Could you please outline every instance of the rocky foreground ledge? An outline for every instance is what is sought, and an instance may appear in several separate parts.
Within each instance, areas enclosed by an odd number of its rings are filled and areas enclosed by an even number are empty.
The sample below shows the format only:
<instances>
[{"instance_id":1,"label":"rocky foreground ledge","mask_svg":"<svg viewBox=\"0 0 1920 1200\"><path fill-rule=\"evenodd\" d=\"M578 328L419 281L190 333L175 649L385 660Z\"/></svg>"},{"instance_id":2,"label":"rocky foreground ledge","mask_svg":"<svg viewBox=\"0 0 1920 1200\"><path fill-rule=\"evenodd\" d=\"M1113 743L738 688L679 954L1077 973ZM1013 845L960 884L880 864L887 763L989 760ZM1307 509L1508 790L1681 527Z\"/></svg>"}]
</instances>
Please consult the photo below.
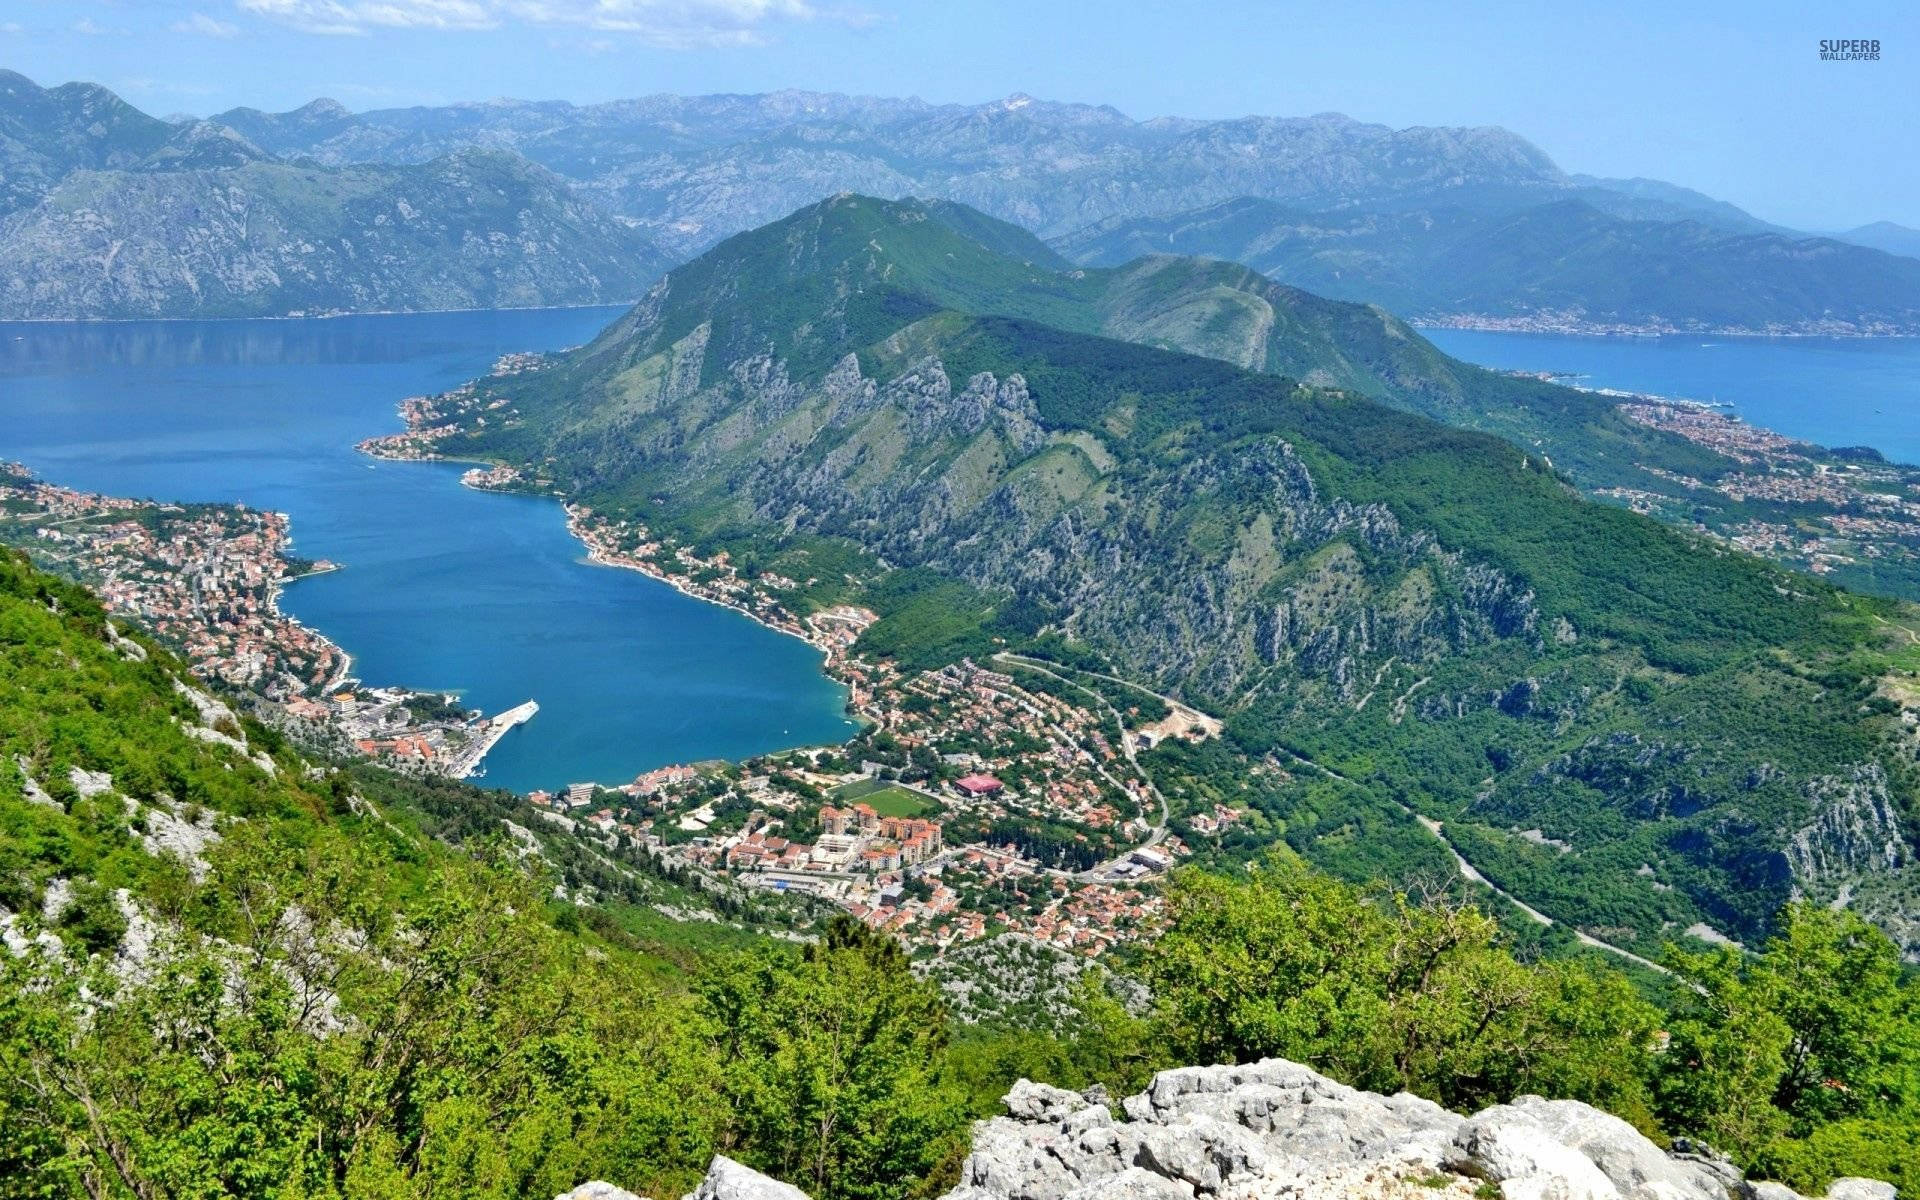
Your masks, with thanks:
<instances>
[{"instance_id":1,"label":"rocky foreground ledge","mask_svg":"<svg viewBox=\"0 0 1920 1200\"><path fill-rule=\"evenodd\" d=\"M1801 1200L1783 1184L1747 1182L1727 1160L1684 1142L1665 1152L1627 1123L1582 1103L1526 1097L1464 1117L1406 1093L1389 1097L1350 1088L1286 1060L1161 1072L1144 1093L1124 1099L1117 1118L1100 1094L1084 1095L1022 1080L1004 1099L1010 1116L979 1122L960 1183L943 1200L1444 1200L1454 1197L1509 1200ZM691 1200L807 1200L801 1191L720 1156ZM1841 1179L1829 1187L1826 1200L1896 1200L1893 1185L1866 1179ZM593 1182L555 1200L638 1200L631 1192Z\"/></svg>"}]
</instances>

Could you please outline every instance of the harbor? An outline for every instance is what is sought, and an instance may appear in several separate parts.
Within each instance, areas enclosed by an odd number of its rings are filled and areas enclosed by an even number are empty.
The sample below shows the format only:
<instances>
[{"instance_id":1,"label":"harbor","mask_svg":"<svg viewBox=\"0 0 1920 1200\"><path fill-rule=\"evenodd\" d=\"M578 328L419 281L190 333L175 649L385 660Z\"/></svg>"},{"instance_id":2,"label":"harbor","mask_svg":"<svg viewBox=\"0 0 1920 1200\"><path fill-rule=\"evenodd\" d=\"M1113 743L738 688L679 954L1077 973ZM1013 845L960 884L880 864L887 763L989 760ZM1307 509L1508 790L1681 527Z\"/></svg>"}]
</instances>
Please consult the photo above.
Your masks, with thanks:
<instances>
[{"instance_id":1,"label":"harbor","mask_svg":"<svg viewBox=\"0 0 1920 1200\"><path fill-rule=\"evenodd\" d=\"M484 774L484 758L508 732L531 719L539 712L539 703L531 699L487 719L480 727L472 742L458 753L446 774L459 778L472 778Z\"/></svg>"}]
</instances>

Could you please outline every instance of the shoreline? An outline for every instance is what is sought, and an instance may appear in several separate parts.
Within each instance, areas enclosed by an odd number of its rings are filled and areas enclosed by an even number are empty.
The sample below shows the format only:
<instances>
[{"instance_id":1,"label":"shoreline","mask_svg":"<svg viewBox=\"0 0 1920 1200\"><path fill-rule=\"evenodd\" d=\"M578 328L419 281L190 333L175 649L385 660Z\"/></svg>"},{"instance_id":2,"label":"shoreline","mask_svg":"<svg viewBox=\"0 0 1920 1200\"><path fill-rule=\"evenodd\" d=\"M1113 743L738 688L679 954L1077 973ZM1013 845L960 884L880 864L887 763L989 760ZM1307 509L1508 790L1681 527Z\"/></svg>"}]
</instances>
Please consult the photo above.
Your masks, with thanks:
<instances>
[{"instance_id":1,"label":"shoreline","mask_svg":"<svg viewBox=\"0 0 1920 1200\"><path fill-rule=\"evenodd\" d=\"M1633 326L1602 323L1559 326L1547 328L1521 326L1506 318L1464 319L1408 317L1405 322L1417 331L1442 330L1548 337L1574 337L1598 339L1651 339L1704 337L1761 341L1827 339L1857 341L1894 341L1920 339L1920 330L1905 332L1871 332L1836 330L1759 330L1748 328L1721 327L1696 329L1653 326Z\"/></svg>"},{"instance_id":2,"label":"shoreline","mask_svg":"<svg viewBox=\"0 0 1920 1200\"><path fill-rule=\"evenodd\" d=\"M617 569L632 570L665 584L684 596L733 611L770 631L797 639L822 653L823 663L832 660L832 647L805 632L780 626L736 602L703 594L694 590L680 578L638 561L626 561L610 555L590 539L583 530L583 518L574 503L560 499L569 534L587 550L586 560L594 565ZM499 492L495 489L465 485L478 491ZM526 495L538 495L534 493L516 493Z\"/></svg>"},{"instance_id":3,"label":"shoreline","mask_svg":"<svg viewBox=\"0 0 1920 1200\"><path fill-rule=\"evenodd\" d=\"M374 437L356 444L356 449L372 460L415 465L428 464L466 465L470 470L455 479L459 486L481 493L553 502L560 506L567 534L585 551L584 562L600 568L633 571L669 587L686 598L728 610L773 633L795 639L820 655L816 670L845 693L837 715L859 729L871 725L873 719L852 707L853 685L832 668L842 656L841 647L809 621L796 616L794 628L779 624L735 600L702 592L681 577L663 571L653 565L612 553L596 542L585 525L590 515L582 506L558 493L525 488L493 487L469 479L472 469L500 467L494 460L447 455L435 452L404 457L380 453ZM844 740L829 743L802 742L758 752L762 754L777 754L819 746L843 744Z\"/></svg>"},{"instance_id":4,"label":"shoreline","mask_svg":"<svg viewBox=\"0 0 1920 1200\"><path fill-rule=\"evenodd\" d=\"M514 493L462 483L477 491L525 495L558 500L565 514L567 532L587 550L585 561L592 565L609 569L634 571L669 587L684 597L731 611L774 633L796 639L820 654L818 669L821 675L845 693L838 715L859 729L865 729L875 722L852 708L853 686L831 669L839 657L836 646L824 638L810 622L800 621L801 629L787 628L768 620L739 603L693 590L685 581L642 562L622 559L610 555L587 536L583 528L584 517L573 502L554 496L541 497L539 493ZM753 757L804 750L814 747L844 745L853 735L832 743L802 742L761 752Z\"/></svg>"},{"instance_id":5,"label":"shoreline","mask_svg":"<svg viewBox=\"0 0 1920 1200\"><path fill-rule=\"evenodd\" d=\"M375 316L417 316L507 312L575 311L598 308L630 309L639 302L637 298L632 300L614 300L576 303L515 306L490 306L418 309L349 310L321 313L208 316L66 317L0 317L0 328L9 325L83 325L98 326L161 323L271 321L316 321Z\"/></svg>"}]
</instances>

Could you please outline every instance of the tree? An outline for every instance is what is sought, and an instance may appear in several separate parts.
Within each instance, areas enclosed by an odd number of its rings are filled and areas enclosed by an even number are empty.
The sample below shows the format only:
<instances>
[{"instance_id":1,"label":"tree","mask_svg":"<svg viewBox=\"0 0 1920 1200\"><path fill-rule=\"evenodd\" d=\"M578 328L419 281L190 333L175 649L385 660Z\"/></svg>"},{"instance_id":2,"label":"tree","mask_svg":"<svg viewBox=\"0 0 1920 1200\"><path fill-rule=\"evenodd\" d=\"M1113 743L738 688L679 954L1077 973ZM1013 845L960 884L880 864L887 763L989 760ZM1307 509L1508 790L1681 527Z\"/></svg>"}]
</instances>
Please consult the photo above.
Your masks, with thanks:
<instances>
[{"instance_id":1,"label":"tree","mask_svg":"<svg viewBox=\"0 0 1920 1200\"><path fill-rule=\"evenodd\" d=\"M737 958L709 972L700 984L701 1009L715 1037L724 1116L721 1149L806 1190L818 1200L861 1200L896 1193L902 1181L922 1177L948 1153L965 1128L964 1094L944 1068L946 1014L936 988L913 977L898 944L843 916L830 923L822 939L800 953Z\"/></svg>"},{"instance_id":2,"label":"tree","mask_svg":"<svg viewBox=\"0 0 1920 1200\"><path fill-rule=\"evenodd\" d=\"M1674 1131L1702 1136L1749 1165L1786 1175L1804 1187L1817 1187L1836 1174L1884 1172L1876 1145L1883 1136L1912 1142L1920 1133L1920 991L1906 981L1897 949L1885 935L1853 914L1795 902L1781 911L1777 933L1757 956L1727 947L1699 954L1671 950L1667 960L1683 981L1669 1026L1671 1039L1654 1081L1659 1117Z\"/></svg>"},{"instance_id":3,"label":"tree","mask_svg":"<svg viewBox=\"0 0 1920 1200\"><path fill-rule=\"evenodd\" d=\"M1385 1092L1412 1090L1458 1108L1502 1100L1532 1089L1603 1103L1647 1124L1643 1069L1655 1024L1654 1013L1621 978L1574 964L1522 965L1497 943L1498 924L1468 905L1364 893L1279 857L1245 883L1189 872L1176 880L1171 897L1174 922L1147 959L1147 973L1157 1000L1156 1026L1176 1060L1235 1063L1271 1056L1294 1059L1357 1086Z\"/></svg>"},{"instance_id":4,"label":"tree","mask_svg":"<svg viewBox=\"0 0 1920 1200\"><path fill-rule=\"evenodd\" d=\"M1753 969L1790 1032L1783 1069L1772 1102L1790 1116L1797 1134L1847 1117L1877 1117L1915 1099L1920 1081L1920 1026L1916 1026L1917 993L1903 985L1903 969L1897 947L1884 934L1854 914L1797 902L1785 908L1778 931Z\"/></svg>"}]
</instances>

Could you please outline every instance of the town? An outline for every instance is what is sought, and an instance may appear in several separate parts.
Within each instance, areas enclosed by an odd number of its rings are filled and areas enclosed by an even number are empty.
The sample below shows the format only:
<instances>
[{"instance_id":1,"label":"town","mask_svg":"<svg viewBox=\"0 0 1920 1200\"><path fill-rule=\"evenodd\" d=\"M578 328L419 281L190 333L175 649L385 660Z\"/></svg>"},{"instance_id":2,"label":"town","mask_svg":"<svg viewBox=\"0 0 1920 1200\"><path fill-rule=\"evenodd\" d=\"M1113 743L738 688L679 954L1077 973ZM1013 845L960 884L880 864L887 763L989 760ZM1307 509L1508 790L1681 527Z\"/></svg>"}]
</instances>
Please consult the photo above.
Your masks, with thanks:
<instances>
[{"instance_id":1,"label":"town","mask_svg":"<svg viewBox=\"0 0 1920 1200\"><path fill-rule=\"evenodd\" d=\"M806 595L816 582L766 570L743 571L724 550L703 554L636 523L564 500L569 529L595 563L640 571L700 600L723 605L821 649L826 672L849 689L848 709L865 727L849 746L789 751L739 764L683 764L660 768L623 783L575 782L532 793L542 816L581 836L631 842L675 864L758 889L808 894L828 901L918 950L937 953L993 934L1015 932L1074 953L1093 955L1152 932L1164 908L1158 881L1190 848L1167 828L1169 808L1136 753L1171 737L1201 742L1221 732L1218 720L1126 682L1012 655L915 672L866 652L859 642L877 615L854 605L811 606ZM475 424L517 419L509 404L488 394L483 382L401 404L407 432L362 442L363 453L402 460L432 459L448 434ZM520 467L496 463L467 469L461 483L477 489L554 494L554 484ZM1240 820L1240 810L1223 805L1191 817L1190 828L1219 833ZM496 366L495 375L539 367L534 361Z\"/></svg>"},{"instance_id":2,"label":"town","mask_svg":"<svg viewBox=\"0 0 1920 1200\"><path fill-rule=\"evenodd\" d=\"M397 688L363 688L350 677L351 659L337 644L280 611L277 595L292 579L338 569L327 560L308 562L289 556L292 540L287 516L238 505L177 505L108 496L47 484L18 463L0 463L0 542L25 549L38 565L87 585L116 613L138 622L179 653L199 676L261 698L261 712L310 748L371 757L403 771L464 777L479 771L484 754L506 730L533 715L528 705L488 719L462 708L452 697Z\"/></svg>"},{"instance_id":3,"label":"town","mask_svg":"<svg viewBox=\"0 0 1920 1200\"><path fill-rule=\"evenodd\" d=\"M1865 564L1920 565L1920 470L1887 462L1878 456L1826 450L1796 441L1710 406L1656 397L1634 397L1619 406L1622 416L1714 450L1742 467L1711 482L1655 467L1643 468L1674 487L1668 492L1618 486L1598 493L1646 514L1690 518L1701 530L1748 551L1820 575ZM1698 502L1704 496L1719 496L1737 509L1728 517Z\"/></svg>"},{"instance_id":4,"label":"town","mask_svg":"<svg viewBox=\"0 0 1920 1200\"><path fill-rule=\"evenodd\" d=\"M1199 740L1219 734L1217 720L1114 680L1117 702L1056 667L1012 657L989 666L967 661L928 671L904 671L888 660L862 653L857 642L876 614L847 604L800 616L789 597L806 583L764 571L749 580L722 552L704 557L631 524L570 505L570 526L596 561L646 572L691 595L725 605L821 648L827 671L849 687L849 708L867 727L848 747L790 752L740 764L681 765L659 769L612 788L583 782L532 797L548 817L589 836L629 839L679 864L729 876L748 886L814 894L916 948L939 952L995 933L1018 933L1075 953L1092 955L1152 931L1164 907L1156 882L1188 849L1165 830L1165 804L1132 752L1171 736ZM1196 817L1196 828L1223 829L1240 815L1226 808ZM469 472L469 485L487 486L479 472Z\"/></svg>"},{"instance_id":5,"label":"town","mask_svg":"<svg viewBox=\"0 0 1920 1200\"><path fill-rule=\"evenodd\" d=\"M335 569L325 561L307 563L287 556L292 541L285 516L236 505L175 505L99 495L40 482L20 464L0 464L0 541L28 550L38 564L90 586L112 610L135 619L178 649L200 675L277 700L317 693L343 682L350 662L336 645L277 610L276 594L293 577Z\"/></svg>"}]
</instances>

